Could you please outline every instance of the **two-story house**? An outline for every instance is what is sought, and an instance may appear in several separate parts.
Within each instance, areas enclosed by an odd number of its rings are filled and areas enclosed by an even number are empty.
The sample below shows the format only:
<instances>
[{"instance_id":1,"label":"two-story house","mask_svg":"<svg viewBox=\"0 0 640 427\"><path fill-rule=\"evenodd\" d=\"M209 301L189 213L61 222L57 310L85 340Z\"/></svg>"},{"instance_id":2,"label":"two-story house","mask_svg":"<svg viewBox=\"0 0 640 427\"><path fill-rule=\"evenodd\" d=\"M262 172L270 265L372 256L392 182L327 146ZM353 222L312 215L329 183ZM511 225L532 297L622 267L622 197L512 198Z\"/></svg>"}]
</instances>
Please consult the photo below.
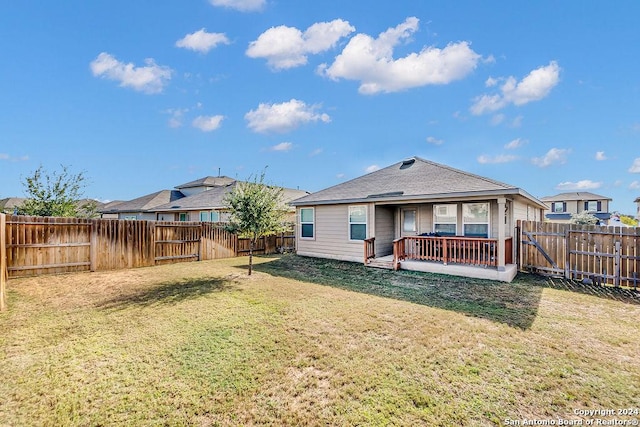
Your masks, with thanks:
<instances>
[{"instance_id":1,"label":"two-story house","mask_svg":"<svg viewBox=\"0 0 640 427\"><path fill-rule=\"evenodd\" d=\"M587 211L597 217L601 222L605 223L610 219L609 204L613 199L589 192L567 192L555 195L539 198L550 208L544 212L545 219L554 222L570 222L572 214L576 214Z\"/></svg>"}]
</instances>

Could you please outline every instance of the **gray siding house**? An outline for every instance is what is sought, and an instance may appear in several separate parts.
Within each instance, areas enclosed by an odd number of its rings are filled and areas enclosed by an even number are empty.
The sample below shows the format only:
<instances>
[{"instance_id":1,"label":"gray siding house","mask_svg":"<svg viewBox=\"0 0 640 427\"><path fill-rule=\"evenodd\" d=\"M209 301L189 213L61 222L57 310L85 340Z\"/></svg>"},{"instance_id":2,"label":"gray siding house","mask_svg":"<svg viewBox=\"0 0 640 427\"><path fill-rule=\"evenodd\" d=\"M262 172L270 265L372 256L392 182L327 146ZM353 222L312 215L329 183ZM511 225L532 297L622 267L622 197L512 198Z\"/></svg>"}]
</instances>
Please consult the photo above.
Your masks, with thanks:
<instances>
[{"instance_id":1,"label":"gray siding house","mask_svg":"<svg viewBox=\"0 0 640 427\"><path fill-rule=\"evenodd\" d=\"M511 281L517 272L513 262L515 226L518 219L541 221L546 206L522 189L417 157L412 157L385 168L292 201L297 210L297 251L298 255L360 262L379 267L408 269L506 281Z\"/></svg>"},{"instance_id":2,"label":"gray siding house","mask_svg":"<svg viewBox=\"0 0 640 427\"><path fill-rule=\"evenodd\" d=\"M225 176L213 177L209 176L177 186L175 190L163 190L128 201L119 203L106 209L100 211L103 218L131 219L169 221L225 222L228 220L224 200L225 195L234 189L239 181ZM285 204L310 193L300 190L283 188L283 196ZM294 222L295 212L292 208L290 221Z\"/></svg>"}]
</instances>

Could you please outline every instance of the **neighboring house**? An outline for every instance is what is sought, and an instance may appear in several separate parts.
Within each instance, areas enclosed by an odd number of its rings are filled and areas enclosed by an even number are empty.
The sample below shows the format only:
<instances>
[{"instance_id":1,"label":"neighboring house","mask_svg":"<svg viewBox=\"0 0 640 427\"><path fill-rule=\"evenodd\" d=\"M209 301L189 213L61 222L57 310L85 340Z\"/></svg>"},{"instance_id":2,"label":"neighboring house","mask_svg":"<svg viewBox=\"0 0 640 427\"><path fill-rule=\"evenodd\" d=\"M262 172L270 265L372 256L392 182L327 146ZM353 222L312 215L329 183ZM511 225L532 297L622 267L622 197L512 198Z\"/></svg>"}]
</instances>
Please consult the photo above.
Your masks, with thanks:
<instances>
[{"instance_id":1,"label":"neighboring house","mask_svg":"<svg viewBox=\"0 0 640 427\"><path fill-rule=\"evenodd\" d=\"M234 189L238 181L232 178L222 176L218 177L207 177L177 186L175 190L165 190L145 196L126 202L122 202L108 209L102 210L103 216L122 219L140 219L166 221L185 221L224 222L228 221L228 214L226 210L224 199L225 195ZM283 188L283 198L285 203L308 194L306 191ZM295 210L292 208L290 221L295 222Z\"/></svg>"},{"instance_id":2,"label":"neighboring house","mask_svg":"<svg viewBox=\"0 0 640 427\"><path fill-rule=\"evenodd\" d=\"M640 221L640 197L639 197L634 200L634 201L637 205L636 219L639 221Z\"/></svg>"},{"instance_id":3,"label":"neighboring house","mask_svg":"<svg viewBox=\"0 0 640 427\"><path fill-rule=\"evenodd\" d=\"M513 263L515 227L517 219L541 221L545 205L520 188L419 158L413 157L363 176L303 197L292 202L297 209L297 229L296 248L299 255L367 263L378 267L399 268L509 281L516 275L517 269Z\"/></svg>"},{"instance_id":4,"label":"neighboring house","mask_svg":"<svg viewBox=\"0 0 640 427\"><path fill-rule=\"evenodd\" d=\"M601 222L605 223L610 219L611 215L609 212L609 203L612 199L607 197L588 192L568 192L546 197L539 199L548 205L548 209L545 212L545 218L550 221L566 223L570 222L572 214L576 214L587 211L597 217Z\"/></svg>"},{"instance_id":5,"label":"neighboring house","mask_svg":"<svg viewBox=\"0 0 640 427\"><path fill-rule=\"evenodd\" d=\"M185 197L180 191L174 190L163 190L128 201L124 201L113 205L109 205L104 208L99 210L101 214L102 218L140 220L156 220L156 213L152 210L156 207Z\"/></svg>"},{"instance_id":6,"label":"neighboring house","mask_svg":"<svg viewBox=\"0 0 640 427\"><path fill-rule=\"evenodd\" d=\"M10 214L14 214L26 199L22 198L11 197L9 198L0 199L0 213Z\"/></svg>"}]
</instances>

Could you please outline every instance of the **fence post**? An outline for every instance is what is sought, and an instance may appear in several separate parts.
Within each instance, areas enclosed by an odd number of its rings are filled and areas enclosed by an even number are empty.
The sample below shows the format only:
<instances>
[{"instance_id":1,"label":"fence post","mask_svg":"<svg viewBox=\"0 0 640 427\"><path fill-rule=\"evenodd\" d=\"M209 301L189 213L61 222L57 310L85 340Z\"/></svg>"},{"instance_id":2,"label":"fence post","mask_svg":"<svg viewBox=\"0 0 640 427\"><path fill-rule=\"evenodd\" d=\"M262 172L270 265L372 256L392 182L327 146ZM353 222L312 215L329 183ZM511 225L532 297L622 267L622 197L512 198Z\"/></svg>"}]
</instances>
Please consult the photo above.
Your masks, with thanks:
<instances>
[{"instance_id":1,"label":"fence post","mask_svg":"<svg viewBox=\"0 0 640 427\"><path fill-rule=\"evenodd\" d=\"M621 243L619 239L615 241L614 264L614 285L619 288L620 285L621 271Z\"/></svg>"},{"instance_id":2,"label":"fence post","mask_svg":"<svg viewBox=\"0 0 640 427\"><path fill-rule=\"evenodd\" d=\"M6 216L4 213L0 213L0 311L4 311L7 309L6 300L6 283L8 279L7 261L6 252Z\"/></svg>"},{"instance_id":3,"label":"fence post","mask_svg":"<svg viewBox=\"0 0 640 427\"><path fill-rule=\"evenodd\" d=\"M98 227L98 220L92 219L90 227L90 271L94 273L97 269L97 245L98 241L97 237Z\"/></svg>"}]
</instances>

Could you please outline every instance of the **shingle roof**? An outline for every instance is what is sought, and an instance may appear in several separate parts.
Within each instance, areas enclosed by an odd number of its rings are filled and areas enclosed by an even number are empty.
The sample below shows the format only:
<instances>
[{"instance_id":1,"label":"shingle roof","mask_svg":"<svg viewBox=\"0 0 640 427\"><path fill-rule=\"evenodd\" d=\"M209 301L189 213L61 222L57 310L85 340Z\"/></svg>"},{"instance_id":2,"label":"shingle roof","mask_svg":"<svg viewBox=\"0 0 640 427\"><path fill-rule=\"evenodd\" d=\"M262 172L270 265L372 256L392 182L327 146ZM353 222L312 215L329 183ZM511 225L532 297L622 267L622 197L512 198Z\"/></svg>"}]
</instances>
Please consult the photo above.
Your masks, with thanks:
<instances>
[{"instance_id":1,"label":"shingle roof","mask_svg":"<svg viewBox=\"0 0 640 427\"><path fill-rule=\"evenodd\" d=\"M198 187L204 186L205 187L211 187L226 186L236 181L235 179L225 176L220 176L216 177L208 176L203 178L174 187L178 189Z\"/></svg>"},{"instance_id":2,"label":"shingle roof","mask_svg":"<svg viewBox=\"0 0 640 427\"><path fill-rule=\"evenodd\" d=\"M417 157L413 157L368 174L314 193L296 200L292 204L297 205L343 203L358 201L384 200L397 201L412 199L432 199L456 195L461 197L474 195L519 194L534 201L544 207L541 202L529 195L524 191L514 186Z\"/></svg>"},{"instance_id":3,"label":"shingle roof","mask_svg":"<svg viewBox=\"0 0 640 427\"><path fill-rule=\"evenodd\" d=\"M225 207L224 197L228 192L232 191L238 181L234 181L232 184L222 187L215 187L210 189L172 202L157 206L152 210L156 211L179 210L212 209L221 209ZM285 188L283 188L283 201L287 203L309 193L305 191Z\"/></svg>"},{"instance_id":4,"label":"shingle roof","mask_svg":"<svg viewBox=\"0 0 640 427\"><path fill-rule=\"evenodd\" d=\"M547 202L548 201L555 201L594 200L611 200L613 199L603 196L599 195L589 192L565 192L553 196L549 196L543 197L540 200Z\"/></svg>"},{"instance_id":5,"label":"shingle roof","mask_svg":"<svg viewBox=\"0 0 640 427\"><path fill-rule=\"evenodd\" d=\"M119 203L106 209L99 210L104 213L123 212L139 212L152 210L156 207L185 197L180 191L174 190L162 190L132 200Z\"/></svg>"},{"instance_id":6,"label":"shingle roof","mask_svg":"<svg viewBox=\"0 0 640 427\"><path fill-rule=\"evenodd\" d=\"M0 211L5 210L12 210L16 207L20 207L26 200L26 198L9 197L9 198L0 199Z\"/></svg>"}]
</instances>

